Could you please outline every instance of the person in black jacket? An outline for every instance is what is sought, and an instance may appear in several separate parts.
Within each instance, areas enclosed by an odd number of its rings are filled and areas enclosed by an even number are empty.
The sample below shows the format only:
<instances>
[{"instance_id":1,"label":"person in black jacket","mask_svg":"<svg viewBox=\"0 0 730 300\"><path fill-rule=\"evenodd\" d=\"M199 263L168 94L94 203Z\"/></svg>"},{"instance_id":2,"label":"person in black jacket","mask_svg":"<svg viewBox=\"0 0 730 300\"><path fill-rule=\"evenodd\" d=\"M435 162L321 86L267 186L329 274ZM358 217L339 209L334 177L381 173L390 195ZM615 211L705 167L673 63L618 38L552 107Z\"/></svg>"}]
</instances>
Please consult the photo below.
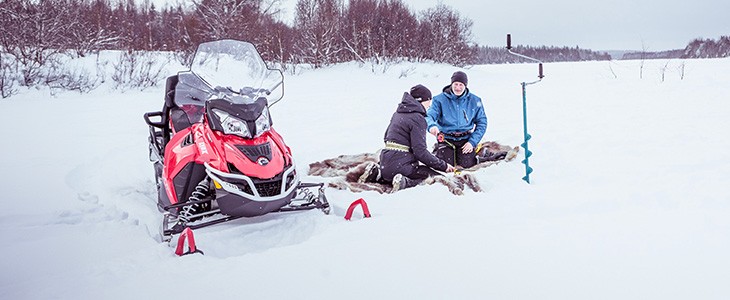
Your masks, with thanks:
<instances>
[{"instance_id":1,"label":"person in black jacket","mask_svg":"<svg viewBox=\"0 0 730 300\"><path fill-rule=\"evenodd\" d=\"M364 174L359 178L359 182L391 182L393 186L393 192L417 185L430 176L441 175L436 170L444 172L452 172L454 168L443 160L438 158L428 151L426 143L426 111L432 102L430 90L424 86L419 84L411 88L409 93L404 93L401 102L392 117L384 136L385 147L380 156L380 166L374 163L369 164L366 168Z\"/></svg>"}]
</instances>

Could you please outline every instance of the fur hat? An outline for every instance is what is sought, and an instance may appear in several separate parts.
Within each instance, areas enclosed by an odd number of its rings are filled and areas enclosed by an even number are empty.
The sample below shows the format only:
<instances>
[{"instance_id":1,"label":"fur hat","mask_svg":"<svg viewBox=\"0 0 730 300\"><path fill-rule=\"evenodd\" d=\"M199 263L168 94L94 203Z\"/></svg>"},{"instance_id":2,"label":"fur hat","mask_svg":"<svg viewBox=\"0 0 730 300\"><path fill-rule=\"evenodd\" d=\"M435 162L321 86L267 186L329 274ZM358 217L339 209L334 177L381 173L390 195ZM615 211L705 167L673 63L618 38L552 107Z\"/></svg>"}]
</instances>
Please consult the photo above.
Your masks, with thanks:
<instances>
[{"instance_id":1,"label":"fur hat","mask_svg":"<svg viewBox=\"0 0 730 300\"><path fill-rule=\"evenodd\" d=\"M410 90L410 95L418 101L421 102L431 100L432 96L432 94L430 90L424 86L420 84L417 84L419 85L413 86Z\"/></svg>"},{"instance_id":2,"label":"fur hat","mask_svg":"<svg viewBox=\"0 0 730 300\"><path fill-rule=\"evenodd\" d=\"M451 77L451 83L456 82L460 82L464 84L465 86L468 84L468 80L467 76L464 72L460 71L455 71Z\"/></svg>"}]
</instances>

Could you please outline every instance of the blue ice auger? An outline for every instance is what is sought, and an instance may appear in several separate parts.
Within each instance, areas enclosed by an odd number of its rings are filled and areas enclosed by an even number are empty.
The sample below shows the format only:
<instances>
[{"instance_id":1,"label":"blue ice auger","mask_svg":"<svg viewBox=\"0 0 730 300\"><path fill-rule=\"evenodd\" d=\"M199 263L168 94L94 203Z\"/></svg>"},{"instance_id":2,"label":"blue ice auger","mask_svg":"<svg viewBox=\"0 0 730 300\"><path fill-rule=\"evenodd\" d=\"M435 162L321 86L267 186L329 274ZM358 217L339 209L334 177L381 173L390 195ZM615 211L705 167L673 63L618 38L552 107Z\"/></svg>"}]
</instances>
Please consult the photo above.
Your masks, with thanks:
<instances>
[{"instance_id":1,"label":"blue ice auger","mask_svg":"<svg viewBox=\"0 0 730 300\"><path fill-rule=\"evenodd\" d=\"M511 51L511 35L507 33L507 49L508 53L515 55L519 57L534 61L539 63L539 71L538 80L530 82L521 82L522 89L523 103L523 115L524 137L524 143L521 144L525 151L525 159L521 162L525 165L526 175L522 179L526 181L529 185L530 179L529 177L533 170L529 165L529 157L532 156L532 152L528 148L528 142L531 138L531 136L527 131L527 117L526 90L526 86L540 82L544 76L543 73L543 66L541 61L521 54L516 53Z\"/></svg>"}]
</instances>

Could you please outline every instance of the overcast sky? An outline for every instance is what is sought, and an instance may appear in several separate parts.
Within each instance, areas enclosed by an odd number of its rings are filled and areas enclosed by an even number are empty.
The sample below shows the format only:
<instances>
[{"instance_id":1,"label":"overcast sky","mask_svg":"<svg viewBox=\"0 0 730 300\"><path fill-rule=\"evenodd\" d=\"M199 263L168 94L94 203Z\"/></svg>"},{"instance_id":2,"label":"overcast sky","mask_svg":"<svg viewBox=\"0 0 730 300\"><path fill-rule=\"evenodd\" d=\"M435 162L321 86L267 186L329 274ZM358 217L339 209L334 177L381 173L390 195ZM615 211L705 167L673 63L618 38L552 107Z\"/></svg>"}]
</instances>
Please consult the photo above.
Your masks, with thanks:
<instances>
[{"instance_id":1,"label":"overcast sky","mask_svg":"<svg viewBox=\"0 0 730 300\"><path fill-rule=\"evenodd\" d=\"M540 1L520 0L505 1L475 0L422 0L414 1L404 0L413 12L419 12L442 3L446 4L473 21L472 34L473 41L481 45L502 46L506 45L506 34L511 32L514 45L578 46L594 50L640 50L657 51L683 48L694 38L704 38L717 39L722 35L730 36L730 0L619 0L609 1L561 0ZM283 12L281 18L291 25L294 17L294 8L297 0L279 0ZM190 0L149 0L160 6L166 3L190 3ZM350 0L342 0L345 4Z\"/></svg>"},{"instance_id":2,"label":"overcast sky","mask_svg":"<svg viewBox=\"0 0 730 300\"><path fill-rule=\"evenodd\" d=\"M650 51L654 51L684 48L691 40L699 37L717 39L723 35L730 35L730 0L621 0L609 1L561 0L539 1L517 0L510 1L468 0L426 0L406 1L413 11L421 11L441 3L446 4L473 21L472 38L481 45L502 46L506 44L506 34L511 32L513 44L533 45L576 46L596 50L640 50L644 48ZM281 0L285 13L282 18L293 19L294 6L297 0Z\"/></svg>"}]
</instances>

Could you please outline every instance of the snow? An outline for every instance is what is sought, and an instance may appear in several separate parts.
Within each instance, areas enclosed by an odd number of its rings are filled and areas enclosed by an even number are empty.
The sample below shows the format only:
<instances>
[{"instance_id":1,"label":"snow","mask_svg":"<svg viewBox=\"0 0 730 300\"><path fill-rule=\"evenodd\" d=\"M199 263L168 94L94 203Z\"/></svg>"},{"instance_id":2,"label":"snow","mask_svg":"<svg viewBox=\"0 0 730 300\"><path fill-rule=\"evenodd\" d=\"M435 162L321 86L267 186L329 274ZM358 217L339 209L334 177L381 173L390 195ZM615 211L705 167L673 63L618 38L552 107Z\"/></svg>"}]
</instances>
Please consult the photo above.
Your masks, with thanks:
<instances>
[{"instance_id":1,"label":"snow","mask_svg":"<svg viewBox=\"0 0 730 300\"><path fill-rule=\"evenodd\" d=\"M662 83L660 71L666 60L645 61L643 79L639 78L640 61L558 63L545 64L546 79L527 88L531 158L532 184L524 183L522 157L475 172L485 192L455 196L439 185L419 187L391 194L326 190L334 211L329 216L317 211L265 215L195 230L196 242L206 255L174 256L174 245L158 242L161 214L157 211L153 170L147 156L148 129L141 115L162 107L162 87L121 93L106 85L88 94L66 92L50 98L47 90L23 90L20 95L0 101L0 136L4 137L0 150L0 238L0 299L153 299L157 298L342 299L725 299L730 293L730 188L727 132L730 103L729 59L671 60ZM285 72L285 98L271 109L274 126L292 149L302 175L310 163L340 155L375 151L381 146L383 133L403 92L419 82L438 92L457 68L452 66L404 63L385 68L347 63L322 69ZM475 66L466 70L470 90L484 99L489 125L485 139L515 146L522 143L522 103L520 82L536 79L536 64ZM349 203L364 197L374 217L364 220L358 211L350 222L342 219ZM303 181L326 182L331 178L305 177ZM685 64L685 78L680 80L679 65ZM171 62L169 74L180 68Z\"/></svg>"}]
</instances>

